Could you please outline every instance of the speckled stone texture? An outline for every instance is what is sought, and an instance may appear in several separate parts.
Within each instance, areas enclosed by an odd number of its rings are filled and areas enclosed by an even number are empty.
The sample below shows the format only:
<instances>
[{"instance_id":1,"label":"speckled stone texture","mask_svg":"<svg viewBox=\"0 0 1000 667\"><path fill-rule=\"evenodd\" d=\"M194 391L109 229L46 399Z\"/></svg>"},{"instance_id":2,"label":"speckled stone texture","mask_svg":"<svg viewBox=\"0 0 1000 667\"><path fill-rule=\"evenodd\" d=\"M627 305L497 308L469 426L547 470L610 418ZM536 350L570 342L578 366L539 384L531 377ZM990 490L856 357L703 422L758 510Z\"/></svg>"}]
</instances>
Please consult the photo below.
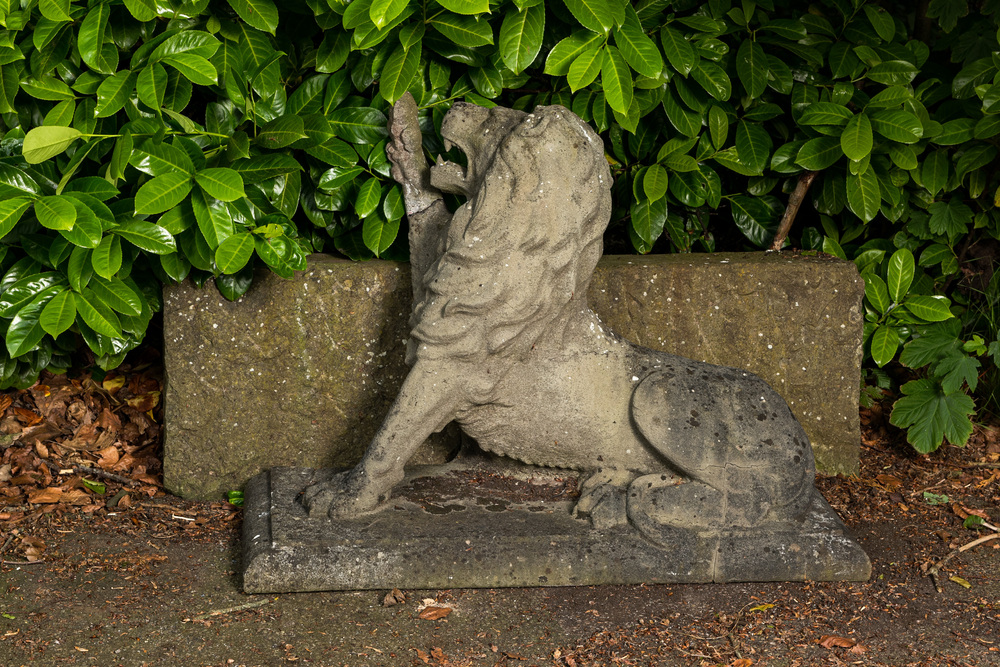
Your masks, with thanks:
<instances>
[{"instance_id":1,"label":"speckled stone texture","mask_svg":"<svg viewBox=\"0 0 1000 667\"><path fill-rule=\"evenodd\" d=\"M288 281L266 273L238 302L228 302L211 287L199 290L188 283L164 289L166 396L165 484L172 492L187 498L217 498L273 466L346 467L356 464L388 410L408 369L403 361L412 296L408 265L377 261L357 263L313 255L309 270ZM602 258L588 293L591 306L616 333L639 344L710 363L746 368L765 379L789 404L811 440L818 469L829 472L856 472L860 439L857 409L860 369L863 284L852 263L823 258L755 253ZM458 445L456 435L427 444L413 463L440 463Z\"/></svg>"}]
</instances>

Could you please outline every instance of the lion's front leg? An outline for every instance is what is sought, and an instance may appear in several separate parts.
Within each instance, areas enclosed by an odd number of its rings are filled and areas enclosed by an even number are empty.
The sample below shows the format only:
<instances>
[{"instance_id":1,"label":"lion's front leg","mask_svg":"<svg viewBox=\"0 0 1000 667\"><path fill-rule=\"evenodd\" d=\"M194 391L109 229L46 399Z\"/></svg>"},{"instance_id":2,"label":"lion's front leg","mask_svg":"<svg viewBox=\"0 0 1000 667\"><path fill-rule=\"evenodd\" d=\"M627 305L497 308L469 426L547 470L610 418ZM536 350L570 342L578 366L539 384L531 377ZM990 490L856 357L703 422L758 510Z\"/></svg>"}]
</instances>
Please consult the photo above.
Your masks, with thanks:
<instances>
[{"instance_id":1,"label":"lion's front leg","mask_svg":"<svg viewBox=\"0 0 1000 667\"><path fill-rule=\"evenodd\" d=\"M369 446L361 462L352 470L339 474L329 481L315 484L305 490L303 501L311 516L328 515L332 518L348 518L376 511L390 497L392 488L404 478L404 466L430 434L444 427L466 403L465 393L461 384L462 372L446 372L446 364L438 362L435 370L428 369L426 363L418 362L407 376L385 420Z\"/></svg>"},{"instance_id":2,"label":"lion's front leg","mask_svg":"<svg viewBox=\"0 0 1000 667\"><path fill-rule=\"evenodd\" d=\"M369 483L355 469L334 475L330 480L317 483L305 489L303 496L303 501L311 517L327 515L331 518L341 519L370 513L378 509L380 504L386 499L387 495L379 492L379 485Z\"/></svg>"}]
</instances>

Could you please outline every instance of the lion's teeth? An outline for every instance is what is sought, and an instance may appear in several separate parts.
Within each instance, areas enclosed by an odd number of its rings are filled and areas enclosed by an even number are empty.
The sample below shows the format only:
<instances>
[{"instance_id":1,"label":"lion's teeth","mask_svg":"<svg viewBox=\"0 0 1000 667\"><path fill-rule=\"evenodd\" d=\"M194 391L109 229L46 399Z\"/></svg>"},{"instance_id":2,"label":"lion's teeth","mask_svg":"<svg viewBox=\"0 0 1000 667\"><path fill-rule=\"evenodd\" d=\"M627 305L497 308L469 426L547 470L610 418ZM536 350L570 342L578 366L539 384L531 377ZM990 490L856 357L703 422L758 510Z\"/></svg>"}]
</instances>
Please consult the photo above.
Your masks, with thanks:
<instances>
[{"instance_id":1,"label":"lion's teeth","mask_svg":"<svg viewBox=\"0 0 1000 667\"><path fill-rule=\"evenodd\" d=\"M440 154L436 156L436 165L440 166L444 164L445 162Z\"/></svg>"},{"instance_id":2,"label":"lion's teeth","mask_svg":"<svg viewBox=\"0 0 1000 667\"><path fill-rule=\"evenodd\" d=\"M453 147L453 143L446 139L443 139L443 143L446 151L450 151Z\"/></svg>"}]
</instances>

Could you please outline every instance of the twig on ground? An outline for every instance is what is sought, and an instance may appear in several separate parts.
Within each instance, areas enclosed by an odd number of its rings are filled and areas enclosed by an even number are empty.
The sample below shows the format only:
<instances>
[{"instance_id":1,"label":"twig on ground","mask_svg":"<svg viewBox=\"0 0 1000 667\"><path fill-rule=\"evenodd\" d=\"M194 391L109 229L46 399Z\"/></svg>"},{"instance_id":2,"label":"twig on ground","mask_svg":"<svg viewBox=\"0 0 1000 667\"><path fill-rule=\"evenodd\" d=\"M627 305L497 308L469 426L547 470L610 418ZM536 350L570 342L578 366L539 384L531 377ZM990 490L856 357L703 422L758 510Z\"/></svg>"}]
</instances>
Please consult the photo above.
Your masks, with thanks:
<instances>
[{"instance_id":1,"label":"twig on ground","mask_svg":"<svg viewBox=\"0 0 1000 667\"><path fill-rule=\"evenodd\" d=\"M943 590L939 583L937 576L942 568L955 556L974 547L991 540L1000 539L1000 532L984 536L955 549L927 570L927 575L930 576L938 593L942 593Z\"/></svg>"},{"instance_id":2,"label":"twig on ground","mask_svg":"<svg viewBox=\"0 0 1000 667\"><path fill-rule=\"evenodd\" d=\"M260 607L272 602L272 599L263 599L227 608L211 611L196 615L189 619L184 619L184 622L200 621L215 616Z\"/></svg>"},{"instance_id":3,"label":"twig on ground","mask_svg":"<svg viewBox=\"0 0 1000 667\"><path fill-rule=\"evenodd\" d=\"M0 555L2 555L8 548L15 538L12 534L11 537L10 535L1 549L0 547Z\"/></svg>"},{"instance_id":4,"label":"twig on ground","mask_svg":"<svg viewBox=\"0 0 1000 667\"><path fill-rule=\"evenodd\" d=\"M7 565L19 565L17 566L26 565L42 564L44 561L40 560L34 561L14 561L2 560L0 563Z\"/></svg>"},{"instance_id":5,"label":"twig on ground","mask_svg":"<svg viewBox=\"0 0 1000 667\"><path fill-rule=\"evenodd\" d=\"M74 471L81 474L91 475L130 486L134 486L137 481L112 473L110 473L100 469L87 466L78 465L73 467Z\"/></svg>"}]
</instances>

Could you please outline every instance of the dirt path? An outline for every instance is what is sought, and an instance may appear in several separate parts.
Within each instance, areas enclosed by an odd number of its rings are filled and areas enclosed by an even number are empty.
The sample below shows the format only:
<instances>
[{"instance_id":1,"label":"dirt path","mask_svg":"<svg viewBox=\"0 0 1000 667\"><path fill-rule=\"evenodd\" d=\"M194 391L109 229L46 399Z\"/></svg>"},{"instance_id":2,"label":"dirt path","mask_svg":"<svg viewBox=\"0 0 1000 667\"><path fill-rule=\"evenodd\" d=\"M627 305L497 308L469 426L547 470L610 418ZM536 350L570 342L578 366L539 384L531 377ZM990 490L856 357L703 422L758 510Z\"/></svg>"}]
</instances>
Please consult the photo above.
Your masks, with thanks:
<instances>
[{"instance_id":1,"label":"dirt path","mask_svg":"<svg viewBox=\"0 0 1000 667\"><path fill-rule=\"evenodd\" d=\"M1000 665L1000 554L987 544L952 560L939 594L919 566L928 559L947 553L943 524L956 534L962 524L947 506L924 506L851 526L875 565L872 580L858 584L749 584L510 589L454 591L407 591L406 603L383 607L384 592L291 594L274 596L243 596L238 585L238 511L224 503L193 503L162 496L118 512L47 514L32 530L47 545L40 563L29 565L3 565L0 606L0 665L277 665L295 663L323 665L827 665ZM438 621L420 618L418 610L426 597L454 610ZM826 479L823 484L839 494L857 491L847 480ZM972 586L968 589L947 579L957 575Z\"/></svg>"},{"instance_id":2,"label":"dirt path","mask_svg":"<svg viewBox=\"0 0 1000 667\"><path fill-rule=\"evenodd\" d=\"M50 383L0 397L0 667L32 665L168 666L373 665L688 665L729 667L815 665L1000 665L1000 538L953 557L938 577L941 593L923 572L955 549L991 532L963 527L966 517L979 515L1000 526L1000 439L994 429L978 429L967 449L947 447L930 456L917 456L876 413L863 413L862 471L858 478L819 477L818 487L855 533L873 562L873 578L865 583L830 583L637 586L431 591L405 590L405 602L384 607L386 591L243 596L238 582L240 510L226 502L192 503L165 494L160 486L158 376L155 363L141 362L110 378L50 378Z\"/></svg>"}]
</instances>

